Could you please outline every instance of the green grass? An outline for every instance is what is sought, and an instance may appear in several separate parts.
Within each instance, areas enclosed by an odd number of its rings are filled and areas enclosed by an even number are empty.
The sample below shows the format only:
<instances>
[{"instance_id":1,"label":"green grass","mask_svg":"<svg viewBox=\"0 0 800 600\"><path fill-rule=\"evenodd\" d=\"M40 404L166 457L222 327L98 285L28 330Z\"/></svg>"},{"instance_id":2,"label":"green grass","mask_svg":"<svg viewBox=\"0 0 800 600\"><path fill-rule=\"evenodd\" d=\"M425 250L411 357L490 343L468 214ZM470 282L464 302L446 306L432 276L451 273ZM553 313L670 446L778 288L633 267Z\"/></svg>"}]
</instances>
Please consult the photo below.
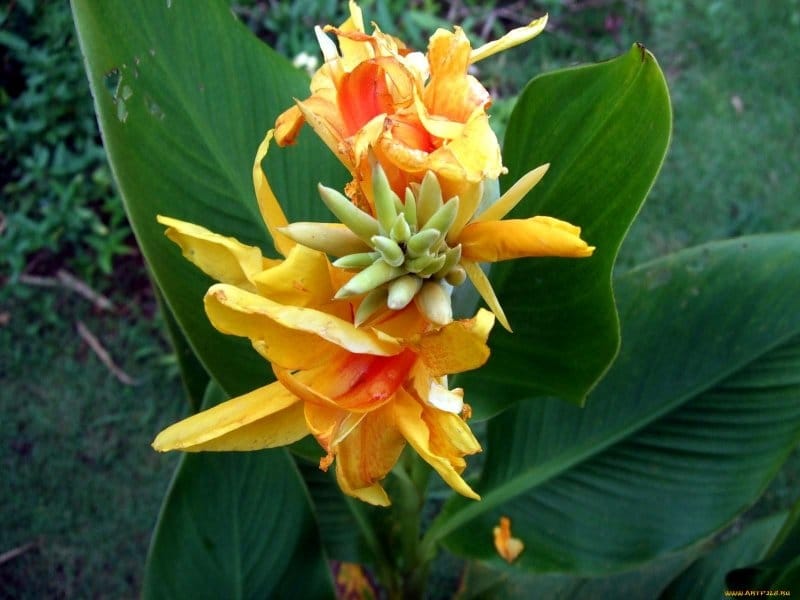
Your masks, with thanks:
<instances>
[{"instance_id":1,"label":"green grass","mask_svg":"<svg viewBox=\"0 0 800 600\"><path fill-rule=\"evenodd\" d=\"M34 289L0 306L10 319L0 330L0 468L4 478L0 520L0 553L34 542L34 547L0 565L0 597L136 597L149 536L177 457L156 455L148 445L155 433L186 411L182 389L172 370L161 361L166 350L158 325L132 302L115 314L96 314L85 302L65 291ZM796 107L800 105L800 1L740 3L734 11L721 2L652 0L646 3L623 3L619 6L644 6L647 12L626 14L623 29L613 38L602 34L604 11L577 13L552 10L556 31L491 66L480 67L492 81L515 66L530 75L578 61L605 59L641 40L655 53L668 77L674 105L675 126L672 146L660 177L621 251L620 269L692 244L735 235L800 227L799 120ZM114 378L76 333L75 322L81 319L139 385L126 387ZM800 457L796 453L765 496L764 510L778 509L794 500L800 475ZM513 92L512 83L497 81L498 90ZM580 39L580 28L596 33L589 41Z\"/></svg>"},{"instance_id":2,"label":"green grass","mask_svg":"<svg viewBox=\"0 0 800 600\"><path fill-rule=\"evenodd\" d=\"M41 324L35 305L47 300L40 297L33 303L5 305L11 321L0 329L0 402L3 418L0 422L0 470L3 474L3 499L0 505L0 553L32 544L36 545L0 566L0 597L29 598L60 597L136 597L150 533L177 456L158 456L148 444L161 427L175 420L185 408L181 386L173 371L160 360L166 348L154 322L141 314L121 315L96 315L85 302L61 290L43 292L48 295L59 317L57 324ZM138 382L134 387L121 384L108 370L75 331L79 319L98 338L120 367Z\"/></svg>"}]
</instances>

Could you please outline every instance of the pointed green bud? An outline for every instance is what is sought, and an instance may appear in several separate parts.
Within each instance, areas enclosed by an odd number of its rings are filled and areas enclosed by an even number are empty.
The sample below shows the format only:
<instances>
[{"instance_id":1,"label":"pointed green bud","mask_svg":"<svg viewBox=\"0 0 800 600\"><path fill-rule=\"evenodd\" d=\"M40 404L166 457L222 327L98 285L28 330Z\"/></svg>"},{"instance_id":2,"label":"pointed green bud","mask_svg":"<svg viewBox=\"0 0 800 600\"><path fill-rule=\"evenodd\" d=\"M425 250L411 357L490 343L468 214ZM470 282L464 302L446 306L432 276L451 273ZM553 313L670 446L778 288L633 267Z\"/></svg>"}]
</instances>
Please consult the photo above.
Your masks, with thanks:
<instances>
[{"instance_id":1,"label":"pointed green bud","mask_svg":"<svg viewBox=\"0 0 800 600\"><path fill-rule=\"evenodd\" d=\"M380 226L382 234L388 234L392 226L397 215L397 208L395 204L395 195L392 190L384 171L377 160L372 164L372 184L375 206L378 222Z\"/></svg>"},{"instance_id":2,"label":"pointed green bud","mask_svg":"<svg viewBox=\"0 0 800 600\"><path fill-rule=\"evenodd\" d=\"M450 285L457 286L463 284L466 279L466 271L460 265L456 265L446 274L445 279Z\"/></svg>"},{"instance_id":3,"label":"pointed green bud","mask_svg":"<svg viewBox=\"0 0 800 600\"><path fill-rule=\"evenodd\" d=\"M355 312L354 320L354 324L358 327L370 318L377 311L385 305L387 300L387 291L385 287L381 287L373 290L366 295Z\"/></svg>"},{"instance_id":4,"label":"pointed green bud","mask_svg":"<svg viewBox=\"0 0 800 600\"><path fill-rule=\"evenodd\" d=\"M335 216L359 237L367 243L373 235L377 235L379 232L378 222L371 216L358 208L347 198L337 191L319 184L318 187L320 195L323 201Z\"/></svg>"},{"instance_id":5,"label":"pointed green bud","mask_svg":"<svg viewBox=\"0 0 800 600\"><path fill-rule=\"evenodd\" d=\"M441 254L432 259L430 264L417 273L421 278L426 278L440 271L444 265L446 261L446 254Z\"/></svg>"},{"instance_id":6,"label":"pointed green bud","mask_svg":"<svg viewBox=\"0 0 800 600\"><path fill-rule=\"evenodd\" d=\"M394 267L381 260L379 260L357 274L335 294L335 298L338 299L364 294L397 277L402 276L405 272L401 267Z\"/></svg>"},{"instance_id":7,"label":"pointed green bud","mask_svg":"<svg viewBox=\"0 0 800 600\"><path fill-rule=\"evenodd\" d=\"M405 190L405 199L403 209L403 213L405 217L405 220L412 230L417 229L417 208L416 199L410 187Z\"/></svg>"},{"instance_id":8,"label":"pointed green bud","mask_svg":"<svg viewBox=\"0 0 800 600\"><path fill-rule=\"evenodd\" d=\"M371 241L376 250L380 251L381 256L386 263L393 267L398 267L403 264L405 259L404 252L396 242L389 238L384 236L376 235L371 238Z\"/></svg>"},{"instance_id":9,"label":"pointed green bud","mask_svg":"<svg viewBox=\"0 0 800 600\"><path fill-rule=\"evenodd\" d=\"M395 220L390 232L391 238L400 243L404 243L408 241L411 235L411 229L404 214L399 214Z\"/></svg>"},{"instance_id":10,"label":"pointed green bud","mask_svg":"<svg viewBox=\"0 0 800 600\"><path fill-rule=\"evenodd\" d=\"M382 255L378 252L366 252L362 253L359 253L347 255L340 258L332 263L334 267L345 269L360 269L368 267L376 262Z\"/></svg>"},{"instance_id":11,"label":"pointed green bud","mask_svg":"<svg viewBox=\"0 0 800 600\"><path fill-rule=\"evenodd\" d=\"M436 282L429 281L424 283L418 294L415 297L415 302L422 313L433 323L439 325L446 325L452 321L452 307L449 293L445 291L442 285Z\"/></svg>"},{"instance_id":12,"label":"pointed green bud","mask_svg":"<svg viewBox=\"0 0 800 600\"><path fill-rule=\"evenodd\" d=\"M439 272L438 271L436 276L443 277L460 262L461 256L461 243L455 247L447 250L445 253L446 259L442 267Z\"/></svg>"},{"instance_id":13,"label":"pointed green bud","mask_svg":"<svg viewBox=\"0 0 800 600\"><path fill-rule=\"evenodd\" d=\"M404 266L407 271L411 273L419 273L430 265L435 259L434 255L426 254L406 261Z\"/></svg>"},{"instance_id":14,"label":"pointed green bud","mask_svg":"<svg viewBox=\"0 0 800 600\"><path fill-rule=\"evenodd\" d=\"M447 233L454 222L458 212L459 204L459 200L457 196L449 200L443 205L428 219L424 225L425 229L435 229L442 233L443 237Z\"/></svg>"},{"instance_id":15,"label":"pointed green bud","mask_svg":"<svg viewBox=\"0 0 800 600\"><path fill-rule=\"evenodd\" d=\"M441 238L441 232L434 229L423 229L423 230L413 235L407 242L406 247L408 252L411 257L416 257L421 256L428 252L434 243Z\"/></svg>"},{"instance_id":16,"label":"pointed green bud","mask_svg":"<svg viewBox=\"0 0 800 600\"><path fill-rule=\"evenodd\" d=\"M406 307L412 300L421 287L423 282L420 278L412 275L406 275L393 281L389 285L387 303L388 307L393 310L400 310Z\"/></svg>"},{"instance_id":17,"label":"pointed green bud","mask_svg":"<svg viewBox=\"0 0 800 600\"><path fill-rule=\"evenodd\" d=\"M421 229L427 221L443 204L441 188L434 172L428 171L422 181L418 194L417 217L418 225Z\"/></svg>"},{"instance_id":18,"label":"pointed green bud","mask_svg":"<svg viewBox=\"0 0 800 600\"><path fill-rule=\"evenodd\" d=\"M325 223L297 222L277 229L282 233L299 244L325 253L332 256L339 257L371 250L369 246L342 223Z\"/></svg>"}]
</instances>

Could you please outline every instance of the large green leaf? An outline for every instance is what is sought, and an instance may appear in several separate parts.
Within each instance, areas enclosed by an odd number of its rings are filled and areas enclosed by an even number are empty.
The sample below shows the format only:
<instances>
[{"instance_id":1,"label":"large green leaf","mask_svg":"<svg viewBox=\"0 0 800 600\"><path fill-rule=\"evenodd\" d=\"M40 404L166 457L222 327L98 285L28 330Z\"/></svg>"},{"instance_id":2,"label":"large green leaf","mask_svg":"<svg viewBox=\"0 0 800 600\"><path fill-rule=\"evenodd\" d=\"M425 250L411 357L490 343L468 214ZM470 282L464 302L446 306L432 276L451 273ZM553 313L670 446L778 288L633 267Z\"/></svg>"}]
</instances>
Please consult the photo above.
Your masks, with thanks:
<instances>
[{"instance_id":1,"label":"large green leaf","mask_svg":"<svg viewBox=\"0 0 800 600\"><path fill-rule=\"evenodd\" d=\"M638 44L625 55L607 62L555 72L536 77L521 95L509 122L503 156L510 173L500 182L506 188L527 171L546 162L551 165L547 175L508 217L520 218L538 214L561 218L583 228L582 237L598 249L589 259L538 259L516 260L494 265L490 276L515 333L496 327L489 342L493 353L487 366L460 379L478 415L495 412L519 399L548 395L580 402L613 360L619 345L619 329L611 288L611 271L622 240L648 192L663 161L670 137L671 112L666 82L653 56Z\"/></svg>"},{"instance_id":2,"label":"large green leaf","mask_svg":"<svg viewBox=\"0 0 800 600\"><path fill-rule=\"evenodd\" d=\"M626 273L615 282L624 340L619 357L584 409L553 399L521 404L489 421L487 461L476 487L483 501L451 500L429 533L429 540L445 538L448 547L460 554L497 561L490 533L502 514L511 517L514 532L525 542L526 550L515 564L529 570L591 574L624 569L651 558L687 546L719 529L756 499L800 437L800 280L795 273L800 260L800 233L751 237L711 244L678 253Z\"/></svg>"},{"instance_id":3,"label":"large green leaf","mask_svg":"<svg viewBox=\"0 0 800 600\"><path fill-rule=\"evenodd\" d=\"M257 209L252 186L251 168L256 149L278 114L308 92L308 77L253 37L234 17L224 1L204 3L201 9L193 3L144 0L73 1L73 11L108 155L134 231L160 288L206 370L232 395L252 389L271 378L270 370L245 340L219 334L210 325L203 311L202 298L211 281L183 258L175 245L166 239L154 216L161 214L187 220L271 251L271 244ZM273 187L291 219L328 220L315 188L318 180L339 188L345 181L345 171L314 136L303 135L296 149L272 148L264 164Z\"/></svg>"},{"instance_id":4,"label":"large green leaf","mask_svg":"<svg viewBox=\"0 0 800 600\"><path fill-rule=\"evenodd\" d=\"M293 462L286 450L266 450L257 452L184 454L164 501L148 555L143 592L144 598L253 598L286 597L299 593L304 597L317 598L334 597L333 584L316 527L307 491ZM211 384L204 402L206 407L225 399L219 387Z\"/></svg>"},{"instance_id":5,"label":"large green leaf","mask_svg":"<svg viewBox=\"0 0 800 600\"><path fill-rule=\"evenodd\" d=\"M695 562L670 584L660 597L664 600L672 599L679 600L716 600L723 597L725 589L730 589L725 583L725 577L728 571L757 561L763 557L786 517L786 512L766 518L760 519L748 525L740 532ZM765 589L761 587L752 587L748 589Z\"/></svg>"}]
</instances>

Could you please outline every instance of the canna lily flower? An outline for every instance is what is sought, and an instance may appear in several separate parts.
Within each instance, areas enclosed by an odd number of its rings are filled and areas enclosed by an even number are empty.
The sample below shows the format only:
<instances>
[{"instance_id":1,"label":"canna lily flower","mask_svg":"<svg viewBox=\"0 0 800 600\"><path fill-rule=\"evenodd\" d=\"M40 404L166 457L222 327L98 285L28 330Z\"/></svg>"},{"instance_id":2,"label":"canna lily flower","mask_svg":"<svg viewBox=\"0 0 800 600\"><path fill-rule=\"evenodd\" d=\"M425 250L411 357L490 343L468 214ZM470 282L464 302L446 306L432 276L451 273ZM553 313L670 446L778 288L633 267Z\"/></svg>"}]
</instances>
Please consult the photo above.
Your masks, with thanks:
<instances>
[{"instance_id":1,"label":"canna lily flower","mask_svg":"<svg viewBox=\"0 0 800 600\"><path fill-rule=\"evenodd\" d=\"M277 381L187 418L161 432L152 444L159 451L252 450L287 445L312 433L326 453L319 465L325 471L334 461L337 480L343 492L375 505L389 505L389 499L380 482L392 468L407 443L457 492L473 499L479 498L460 475L466 465L464 457L481 449L461 414L470 412L460 389L448 390L447 375L480 367L488 358L487 338L495 317L481 309L473 319L453 322L444 327L434 328L412 304L402 311L387 311L375 318L369 327L356 327L352 319L358 308L358 300L333 298L352 275L332 266L324 253L299 245L279 231L287 221L259 166L271 139L269 133L256 156L253 173L260 211L283 260L264 259L259 249L211 232L199 226L160 216L158 221L169 227L166 235L180 246L187 259L220 282L210 287L204 299L207 316L220 332L249 338L255 350L271 363Z\"/></svg>"},{"instance_id":2,"label":"canna lily flower","mask_svg":"<svg viewBox=\"0 0 800 600\"><path fill-rule=\"evenodd\" d=\"M460 227L456 223L461 203L458 197L443 200L443 192L435 175L430 170L419 184L412 184L405 191L404 202L394 193L380 164L373 160L371 179L376 218L358 208L337 191L320 185L319 189L323 201L348 229L336 223L295 223L279 229L282 233L300 243L336 257L335 266L360 271L336 292L337 299L367 294L355 315L356 325L366 322L374 312L386 306L394 310L404 309L413 299L429 321L440 326L452 322L451 289L469 278L503 326L510 330L508 321L486 275L478 263L499 261L523 257L588 257L595 251L580 236L580 228L554 218L539 216L526 219L502 220L544 175L549 165L535 169L524 176L492 205L476 214L467 215L468 221Z\"/></svg>"},{"instance_id":3,"label":"canna lily flower","mask_svg":"<svg viewBox=\"0 0 800 600\"><path fill-rule=\"evenodd\" d=\"M490 93L467 71L471 65L491 55L531 39L545 29L546 17L535 20L527 26L513 30L500 39L473 50L461 27L450 32L439 28L430 39L427 54L413 51L396 38L383 33L375 26L372 34L367 34L360 8L351 0L349 19L339 27L315 28L325 62L311 78L311 96L285 111L277 120L275 138L280 146L292 144L304 123L308 123L348 169L354 178L346 193L356 205L374 214L369 153L373 153L383 168L395 193L402 197L410 184L421 182L427 172L433 172L447 198L459 196L461 203L455 222L461 228L481 201L483 180L496 180L504 172L498 140L490 127L486 111L491 103ZM339 45L339 51L325 32L336 34Z\"/></svg>"}]
</instances>

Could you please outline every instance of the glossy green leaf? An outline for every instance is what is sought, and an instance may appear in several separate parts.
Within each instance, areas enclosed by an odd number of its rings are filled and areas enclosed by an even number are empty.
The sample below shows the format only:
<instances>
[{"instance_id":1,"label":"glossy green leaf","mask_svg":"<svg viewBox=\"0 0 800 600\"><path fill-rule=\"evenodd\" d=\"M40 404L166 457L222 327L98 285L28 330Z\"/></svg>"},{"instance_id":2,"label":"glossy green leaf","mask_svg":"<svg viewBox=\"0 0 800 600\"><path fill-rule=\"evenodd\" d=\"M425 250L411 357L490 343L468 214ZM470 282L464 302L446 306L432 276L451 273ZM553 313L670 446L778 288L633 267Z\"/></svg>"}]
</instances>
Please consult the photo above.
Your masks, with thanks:
<instances>
[{"instance_id":1,"label":"glossy green leaf","mask_svg":"<svg viewBox=\"0 0 800 600\"><path fill-rule=\"evenodd\" d=\"M671 112L666 82L654 56L636 44L627 54L608 62L550 73L535 78L521 95L509 122L503 156L510 173L500 181L505 189L530 170L544 163L551 163L546 176L507 218L546 215L563 219L583 228L582 237L597 249L591 258L575 259L560 258L515 260L493 265L490 277L515 333L495 327L490 340L492 355L487 366L460 379L478 416L497 411L522 398L557 396L580 403L614 358L619 346L618 322L611 289L611 272L620 244L659 171L670 138Z\"/></svg>"},{"instance_id":2,"label":"glossy green leaf","mask_svg":"<svg viewBox=\"0 0 800 600\"><path fill-rule=\"evenodd\" d=\"M800 278L795 276L800 259L800 233L757 236L710 244L672 255L626 273L614 282L624 335L620 356L583 409L555 399L520 404L489 421L486 463L476 487L482 502L452 499L429 531L429 540L444 539L451 550L474 558L499 561L492 545L492 529L502 514L511 517L512 529L527 547L515 565L533 571L589 574L619 570L690 545L720 529L755 500L800 438Z\"/></svg>"},{"instance_id":3,"label":"glossy green leaf","mask_svg":"<svg viewBox=\"0 0 800 600\"><path fill-rule=\"evenodd\" d=\"M272 254L270 239L258 213L252 185L252 163L258 146L279 113L308 93L308 77L256 39L235 18L225 1L204 3L201 10L191 2L139 0L73 0L73 10L106 149L134 231L157 282L205 369L233 396L264 384L272 377L268 365L253 352L248 341L217 333L210 325L203 311L202 298L211 281L184 259L176 246L163 237L164 227L155 222L157 213L200 224L218 233L234 236L244 243L255 244ZM290 219L329 220L316 191L317 181L341 188L346 173L329 151L312 135L303 134L296 148L283 149L273 146L263 166Z\"/></svg>"},{"instance_id":4,"label":"glossy green leaf","mask_svg":"<svg viewBox=\"0 0 800 600\"><path fill-rule=\"evenodd\" d=\"M723 597L725 590L729 589L725 583L725 577L728 571L757 561L763 557L786 517L786 512L756 521L746 526L743 531L732 537L695 562L670 584L661 596L662 600L716 600Z\"/></svg>"},{"instance_id":5,"label":"glossy green leaf","mask_svg":"<svg viewBox=\"0 0 800 600\"><path fill-rule=\"evenodd\" d=\"M301 593L305 597L333 598L334 594L332 579L319 537L308 494L298 471L287 451L277 449L242 453L209 452L183 455L164 501L148 554L143 589L143 598L253 598L286 597ZM210 384L204 400L204 408L226 399L218 385Z\"/></svg>"}]
</instances>

